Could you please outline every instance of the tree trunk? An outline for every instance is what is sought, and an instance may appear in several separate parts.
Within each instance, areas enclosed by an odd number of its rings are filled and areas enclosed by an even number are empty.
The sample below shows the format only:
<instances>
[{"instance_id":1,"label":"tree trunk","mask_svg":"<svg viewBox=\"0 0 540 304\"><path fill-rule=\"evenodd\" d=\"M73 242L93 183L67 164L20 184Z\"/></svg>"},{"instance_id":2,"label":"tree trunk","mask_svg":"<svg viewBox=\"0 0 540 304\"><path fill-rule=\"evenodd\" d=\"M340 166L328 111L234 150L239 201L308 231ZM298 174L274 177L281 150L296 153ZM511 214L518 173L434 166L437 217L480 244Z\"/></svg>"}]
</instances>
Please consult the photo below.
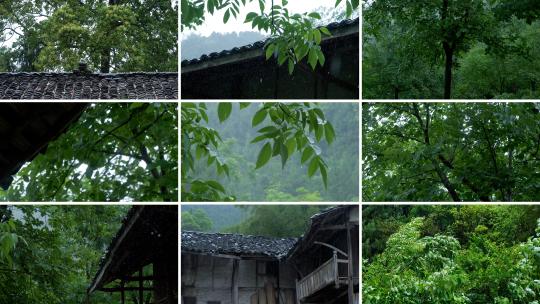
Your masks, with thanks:
<instances>
[{"instance_id":1,"label":"tree trunk","mask_svg":"<svg viewBox=\"0 0 540 304\"><path fill-rule=\"evenodd\" d=\"M444 84L444 99L451 99L452 79L453 55L454 51L447 42L443 42L443 46L445 54L445 63Z\"/></svg>"}]
</instances>

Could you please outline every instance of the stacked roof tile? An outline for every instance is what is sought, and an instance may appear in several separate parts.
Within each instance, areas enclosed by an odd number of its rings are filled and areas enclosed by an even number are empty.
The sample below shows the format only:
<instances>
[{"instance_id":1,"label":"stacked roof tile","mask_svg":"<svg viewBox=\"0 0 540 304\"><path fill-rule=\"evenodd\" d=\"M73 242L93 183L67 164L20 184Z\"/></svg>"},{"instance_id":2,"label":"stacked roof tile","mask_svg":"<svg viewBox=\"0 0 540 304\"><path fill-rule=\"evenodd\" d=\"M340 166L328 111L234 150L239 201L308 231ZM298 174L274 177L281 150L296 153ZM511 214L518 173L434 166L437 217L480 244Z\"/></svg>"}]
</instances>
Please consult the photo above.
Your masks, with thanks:
<instances>
[{"instance_id":1,"label":"stacked roof tile","mask_svg":"<svg viewBox=\"0 0 540 304\"><path fill-rule=\"evenodd\" d=\"M133 73L103 74L81 73L31 73L0 73L0 99L131 99L178 99L178 73L145 73L141 72Z\"/></svg>"},{"instance_id":2,"label":"stacked roof tile","mask_svg":"<svg viewBox=\"0 0 540 304\"><path fill-rule=\"evenodd\" d=\"M237 234L215 233L208 233L188 231L182 231L181 236L181 248L183 252L211 254L218 254L244 256L259 256L280 259L286 256L289 251L297 242L297 238L280 238L260 236L256 236Z\"/></svg>"}]
</instances>

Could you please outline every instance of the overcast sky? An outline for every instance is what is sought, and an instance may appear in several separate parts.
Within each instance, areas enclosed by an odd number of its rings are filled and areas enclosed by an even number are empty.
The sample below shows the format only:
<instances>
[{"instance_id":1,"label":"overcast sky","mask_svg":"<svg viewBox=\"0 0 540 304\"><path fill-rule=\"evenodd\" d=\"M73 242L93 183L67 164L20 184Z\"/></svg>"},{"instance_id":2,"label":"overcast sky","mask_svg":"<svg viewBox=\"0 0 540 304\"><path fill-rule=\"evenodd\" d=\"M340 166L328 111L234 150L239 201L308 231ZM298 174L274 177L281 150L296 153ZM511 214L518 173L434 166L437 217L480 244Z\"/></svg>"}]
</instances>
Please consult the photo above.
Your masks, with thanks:
<instances>
[{"instance_id":1,"label":"overcast sky","mask_svg":"<svg viewBox=\"0 0 540 304\"><path fill-rule=\"evenodd\" d=\"M206 14L204 23L195 30L187 30L182 34L187 35L194 33L204 36L208 36L213 32L225 33L229 32L252 31L251 24L244 24L245 16L250 12L260 12L258 1L254 1L246 6L240 8L240 15L235 19L231 16L227 24L223 24L223 17L225 10L214 12L214 15ZM311 12L320 7L327 7L330 11L334 6L336 0L289 0L287 7L290 13L298 13ZM266 9L268 10L271 5L271 0L266 0ZM281 0L274 0L274 5L281 5Z\"/></svg>"}]
</instances>

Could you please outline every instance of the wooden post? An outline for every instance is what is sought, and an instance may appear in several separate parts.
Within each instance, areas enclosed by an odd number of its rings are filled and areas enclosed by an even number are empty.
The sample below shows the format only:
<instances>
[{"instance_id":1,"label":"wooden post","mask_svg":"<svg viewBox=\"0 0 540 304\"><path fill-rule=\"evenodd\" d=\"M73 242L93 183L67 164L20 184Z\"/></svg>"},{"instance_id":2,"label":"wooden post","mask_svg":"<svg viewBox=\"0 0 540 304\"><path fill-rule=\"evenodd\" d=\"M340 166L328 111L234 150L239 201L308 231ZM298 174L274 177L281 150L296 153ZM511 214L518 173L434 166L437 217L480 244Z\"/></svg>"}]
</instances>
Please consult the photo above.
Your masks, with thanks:
<instances>
[{"instance_id":1,"label":"wooden post","mask_svg":"<svg viewBox=\"0 0 540 304\"><path fill-rule=\"evenodd\" d=\"M238 289L239 273L238 275L239 269L239 262L236 258L233 261L233 267L232 286L232 304L239 304L239 294Z\"/></svg>"},{"instance_id":2,"label":"wooden post","mask_svg":"<svg viewBox=\"0 0 540 304\"><path fill-rule=\"evenodd\" d=\"M347 277L348 283L348 302L349 304L353 304L354 302L354 293L353 286L354 282L353 277L353 253L352 248L351 231L351 227L349 223L347 223L347 234L348 256L348 279Z\"/></svg>"},{"instance_id":3,"label":"wooden post","mask_svg":"<svg viewBox=\"0 0 540 304\"><path fill-rule=\"evenodd\" d=\"M139 295L139 303L142 304L143 304L144 300L144 295L143 291L144 285L143 275L143 271L142 267L139 271L139 291L138 289Z\"/></svg>"}]
</instances>

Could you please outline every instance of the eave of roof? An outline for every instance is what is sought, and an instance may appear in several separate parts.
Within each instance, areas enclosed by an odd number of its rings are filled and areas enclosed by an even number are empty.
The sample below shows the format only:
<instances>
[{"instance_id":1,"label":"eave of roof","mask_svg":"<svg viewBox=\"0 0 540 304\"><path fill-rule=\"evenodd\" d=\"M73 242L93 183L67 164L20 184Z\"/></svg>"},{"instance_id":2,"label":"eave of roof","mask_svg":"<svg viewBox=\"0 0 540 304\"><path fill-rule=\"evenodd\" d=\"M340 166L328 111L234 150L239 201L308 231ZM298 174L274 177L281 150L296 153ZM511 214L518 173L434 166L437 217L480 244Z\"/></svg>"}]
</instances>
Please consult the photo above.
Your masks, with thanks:
<instances>
[{"instance_id":1,"label":"eave of roof","mask_svg":"<svg viewBox=\"0 0 540 304\"><path fill-rule=\"evenodd\" d=\"M224 255L235 256L241 258L267 258L280 260L285 257L291 248L295 245L297 238L284 238L260 236L226 233L211 233L188 231L182 231L181 236L181 247L183 253L202 254L217 256Z\"/></svg>"},{"instance_id":2,"label":"eave of roof","mask_svg":"<svg viewBox=\"0 0 540 304\"><path fill-rule=\"evenodd\" d=\"M268 40L268 39L240 47L236 47L229 50L224 50L220 52L211 52L213 53L203 55L197 59L185 60L181 61L181 72L182 74L223 65L254 58L264 56L264 52L263 48ZM331 23L325 26L332 32L332 36L324 37L322 44L341 37L352 35L358 35L359 31L359 18L354 19L349 19L338 22Z\"/></svg>"},{"instance_id":3,"label":"eave of roof","mask_svg":"<svg viewBox=\"0 0 540 304\"><path fill-rule=\"evenodd\" d=\"M57 119L51 127L56 127L50 135L50 137L40 136L39 138L45 141L39 142L28 142L31 140L24 137L24 133L35 133L37 130L31 128L33 122L38 121L32 116L39 115L43 115L43 112L29 112L30 117L23 121L24 129L13 129L11 134L8 135L8 138L3 138L9 150L14 151L15 146L8 145L18 142L22 142L33 149L25 151L21 154L16 154L17 159L5 159L6 155L3 155L0 148L0 157L4 157L2 160L7 164L13 164L10 166L1 168L0 173L0 186L6 191L13 179L12 175L15 175L19 170L21 165L34 159L39 153L43 153L47 148L48 144L56 139L68 130L71 125L78 120L81 115L88 105L87 103L70 103L68 109L61 108L64 103L39 103L38 106L41 107L48 106L53 107L57 114ZM31 109L35 110L30 103L19 104L17 103L1 103L0 107L10 107L7 109L16 109L25 113ZM2 113L0 113L0 119L4 121ZM9 138L10 136L14 137L19 136L19 138ZM25 110L20 109L23 106ZM46 117L38 117L45 119Z\"/></svg>"}]
</instances>

